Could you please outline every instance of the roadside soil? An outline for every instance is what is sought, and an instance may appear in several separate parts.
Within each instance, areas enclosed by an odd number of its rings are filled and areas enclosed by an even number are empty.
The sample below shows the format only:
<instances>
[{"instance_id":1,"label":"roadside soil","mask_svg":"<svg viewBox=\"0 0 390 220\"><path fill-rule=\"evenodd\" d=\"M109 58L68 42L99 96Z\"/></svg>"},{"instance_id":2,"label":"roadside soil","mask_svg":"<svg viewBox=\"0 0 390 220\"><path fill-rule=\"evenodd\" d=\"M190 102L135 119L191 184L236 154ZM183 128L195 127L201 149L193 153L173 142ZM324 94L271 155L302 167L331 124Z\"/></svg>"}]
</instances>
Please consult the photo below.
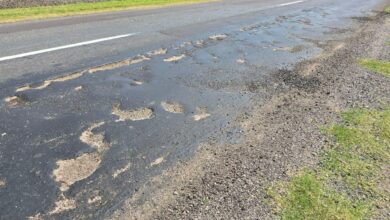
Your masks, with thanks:
<instances>
[{"instance_id":1,"label":"roadside soil","mask_svg":"<svg viewBox=\"0 0 390 220\"><path fill-rule=\"evenodd\" d=\"M288 179L290 174L304 167L311 167L318 163L318 152L332 141L320 132L320 127L340 121L339 113L349 108L358 107L382 108L385 103L390 103L390 81L382 76L366 71L357 64L358 58L390 59L390 50L387 44L390 34L390 16L380 12L377 16L354 19L358 22L357 28L353 35L341 41L330 41L325 44L321 44L324 50L320 56L298 64L293 70L280 70L271 74L265 79L255 80L248 85L248 90L254 94L251 108L244 112L231 124L231 128L239 126L241 138L239 143L223 143L216 139L210 139L207 143L203 143L194 157L189 161L181 163L176 167L155 178L148 183L148 191L141 189L110 217L117 219L202 219L270 219L274 217L272 209L268 205L267 188L275 181ZM143 198L154 198L147 201Z\"/></svg>"}]
</instances>

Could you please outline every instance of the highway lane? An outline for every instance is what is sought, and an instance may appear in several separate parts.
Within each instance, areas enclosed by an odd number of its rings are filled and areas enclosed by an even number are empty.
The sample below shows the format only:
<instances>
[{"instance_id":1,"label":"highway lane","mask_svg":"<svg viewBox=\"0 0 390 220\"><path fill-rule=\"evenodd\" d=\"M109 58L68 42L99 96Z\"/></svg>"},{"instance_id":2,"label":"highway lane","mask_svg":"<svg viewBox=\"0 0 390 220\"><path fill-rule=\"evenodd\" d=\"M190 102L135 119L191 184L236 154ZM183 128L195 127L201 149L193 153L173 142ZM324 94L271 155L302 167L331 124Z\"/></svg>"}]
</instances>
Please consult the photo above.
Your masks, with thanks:
<instances>
[{"instance_id":1,"label":"highway lane","mask_svg":"<svg viewBox=\"0 0 390 220\"><path fill-rule=\"evenodd\" d=\"M222 142L240 141L240 127L227 131L227 125L234 121L235 116L251 105L250 97L262 95L261 84L273 82L267 80L270 72L283 68L290 68L296 63L320 53L325 42L345 38L359 23L351 17L368 15L383 2L378 0L354 0L343 2L333 0L281 1L229 1L137 11L118 12L68 18L0 25L0 57L5 57L66 46L131 33L135 35L47 52L24 57L0 61L0 97L2 101L0 108L0 201L1 219L17 219L32 216L41 216L51 218L105 218L125 200L129 198L152 177L157 176L180 161L189 159L202 141L212 138Z\"/></svg>"}]
</instances>

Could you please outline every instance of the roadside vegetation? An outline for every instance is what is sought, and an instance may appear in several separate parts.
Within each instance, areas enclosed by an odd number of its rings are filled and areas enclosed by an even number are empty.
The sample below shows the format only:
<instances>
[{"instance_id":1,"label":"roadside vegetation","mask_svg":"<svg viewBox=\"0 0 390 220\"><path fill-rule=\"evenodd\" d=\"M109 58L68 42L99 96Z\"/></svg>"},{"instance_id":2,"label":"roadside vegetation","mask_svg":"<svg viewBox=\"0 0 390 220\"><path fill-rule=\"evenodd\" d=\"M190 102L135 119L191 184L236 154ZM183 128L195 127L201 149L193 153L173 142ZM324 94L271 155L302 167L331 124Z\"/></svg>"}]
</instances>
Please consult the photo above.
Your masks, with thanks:
<instances>
[{"instance_id":1,"label":"roadside vegetation","mask_svg":"<svg viewBox=\"0 0 390 220\"><path fill-rule=\"evenodd\" d=\"M100 12L121 10L138 8L153 7L164 6L178 4L189 4L194 3L205 2L209 0L110 0L112 1L92 2L84 2L69 4L48 6L32 7L22 8L0 9L0 23L13 22L17 21L26 20L40 19L52 17L65 16L85 14Z\"/></svg>"},{"instance_id":2,"label":"roadside vegetation","mask_svg":"<svg viewBox=\"0 0 390 220\"><path fill-rule=\"evenodd\" d=\"M324 131L335 139L335 144L322 152L320 165L317 169L309 170L304 170L293 176L290 181L277 183L269 189L269 194L272 198L278 214L284 219L352 219L366 219L375 215L375 207L384 207L388 202L389 194L382 188L381 183L388 181L389 176L385 176L385 169L389 167L390 153L390 107L383 110L357 109L342 113L343 123L324 129Z\"/></svg>"},{"instance_id":3,"label":"roadside vegetation","mask_svg":"<svg viewBox=\"0 0 390 220\"><path fill-rule=\"evenodd\" d=\"M352 109L341 114L342 122L323 129L323 132L333 138L334 142L331 146L325 146L321 154L319 165L312 169L304 169L291 177L289 181L276 182L268 191L277 215L284 219L313 219L317 220L340 219L350 220L375 218L381 208L387 213L390 209L390 197L387 184L390 180L389 170L390 166L390 107L386 107L381 110L369 109ZM367 59L361 59L358 64L369 70L390 78L390 62Z\"/></svg>"},{"instance_id":4,"label":"roadside vegetation","mask_svg":"<svg viewBox=\"0 0 390 220\"><path fill-rule=\"evenodd\" d=\"M390 77L390 62L384 61L375 60L371 59L363 59L359 61L360 65L361 65L367 69L374 72L385 75L386 77Z\"/></svg>"}]
</instances>

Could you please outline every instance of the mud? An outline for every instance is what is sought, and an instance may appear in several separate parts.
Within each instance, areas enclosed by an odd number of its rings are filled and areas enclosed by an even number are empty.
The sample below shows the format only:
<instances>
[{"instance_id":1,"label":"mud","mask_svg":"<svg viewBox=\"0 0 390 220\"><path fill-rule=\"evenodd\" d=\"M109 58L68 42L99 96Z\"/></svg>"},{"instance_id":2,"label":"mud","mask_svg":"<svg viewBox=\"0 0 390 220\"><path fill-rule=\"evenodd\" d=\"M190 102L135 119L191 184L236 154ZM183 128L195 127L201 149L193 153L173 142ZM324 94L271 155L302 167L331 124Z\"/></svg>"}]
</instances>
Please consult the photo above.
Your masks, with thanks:
<instances>
[{"instance_id":1,"label":"mud","mask_svg":"<svg viewBox=\"0 0 390 220\"><path fill-rule=\"evenodd\" d=\"M176 102L166 101L167 102L163 101L165 102L161 102L161 105L164 110L168 112L173 113L179 114L184 113L184 108L182 104Z\"/></svg>"},{"instance_id":2,"label":"mud","mask_svg":"<svg viewBox=\"0 0 390 220\"><path fill-rule=\"evenodd\" d=\"M120 105L114 105L112 112L112 114L117 116L119 119L116 121L128 121L126 120L137 121L150 119L154 116L154 112L153 109L149 108L140 108L128 110L122 110L120 107Z\"/></svg>"}]
</instances>

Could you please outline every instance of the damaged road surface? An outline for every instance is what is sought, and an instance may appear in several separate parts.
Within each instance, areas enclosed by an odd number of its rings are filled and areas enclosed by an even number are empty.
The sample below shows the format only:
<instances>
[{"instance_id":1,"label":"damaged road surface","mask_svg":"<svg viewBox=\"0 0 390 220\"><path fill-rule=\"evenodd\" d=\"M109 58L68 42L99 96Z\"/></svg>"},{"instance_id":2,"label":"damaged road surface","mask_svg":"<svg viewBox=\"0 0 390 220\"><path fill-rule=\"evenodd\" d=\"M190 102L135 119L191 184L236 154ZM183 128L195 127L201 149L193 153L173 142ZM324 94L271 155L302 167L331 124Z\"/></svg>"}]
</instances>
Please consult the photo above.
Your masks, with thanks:
<instances>
[{"instance_id":1,"label":"damaged road surface","mask_svg":"<svg viewBox=\"0 0 390 220\"><path fill-rule=\"evenodd\" d=\"M331 46L335 51L344 47L343 41L360 28L365 16L372 16L385 2L378 0L352 0L348 1L324 0L290 1L284 0L227 0L225 1L147 10L121 12L20 23L0 25L0 58L118 34L137 33L133 36L105 42L1 61L0 68L0 219L123 219L154 218L163 212L157 208L169 203L171 198L163 193L169 185L182 184L197 177L200 164L211 155L194 156L204 143L212 141L220 146L243 142L243 129L236 119L254 105L252 98L256 97L256 105L266 105L265 99L272 96L267 88L282 89L297 83L302 75L282 76L298 63L320 55ZM305 80L304 88L315 88L317 80ZM273 77L283 78L283 81L273 81ZM167 178L175 174L175 180ZM180 167L187 164L187 170Z\"/></svg>"}]
</instances>

